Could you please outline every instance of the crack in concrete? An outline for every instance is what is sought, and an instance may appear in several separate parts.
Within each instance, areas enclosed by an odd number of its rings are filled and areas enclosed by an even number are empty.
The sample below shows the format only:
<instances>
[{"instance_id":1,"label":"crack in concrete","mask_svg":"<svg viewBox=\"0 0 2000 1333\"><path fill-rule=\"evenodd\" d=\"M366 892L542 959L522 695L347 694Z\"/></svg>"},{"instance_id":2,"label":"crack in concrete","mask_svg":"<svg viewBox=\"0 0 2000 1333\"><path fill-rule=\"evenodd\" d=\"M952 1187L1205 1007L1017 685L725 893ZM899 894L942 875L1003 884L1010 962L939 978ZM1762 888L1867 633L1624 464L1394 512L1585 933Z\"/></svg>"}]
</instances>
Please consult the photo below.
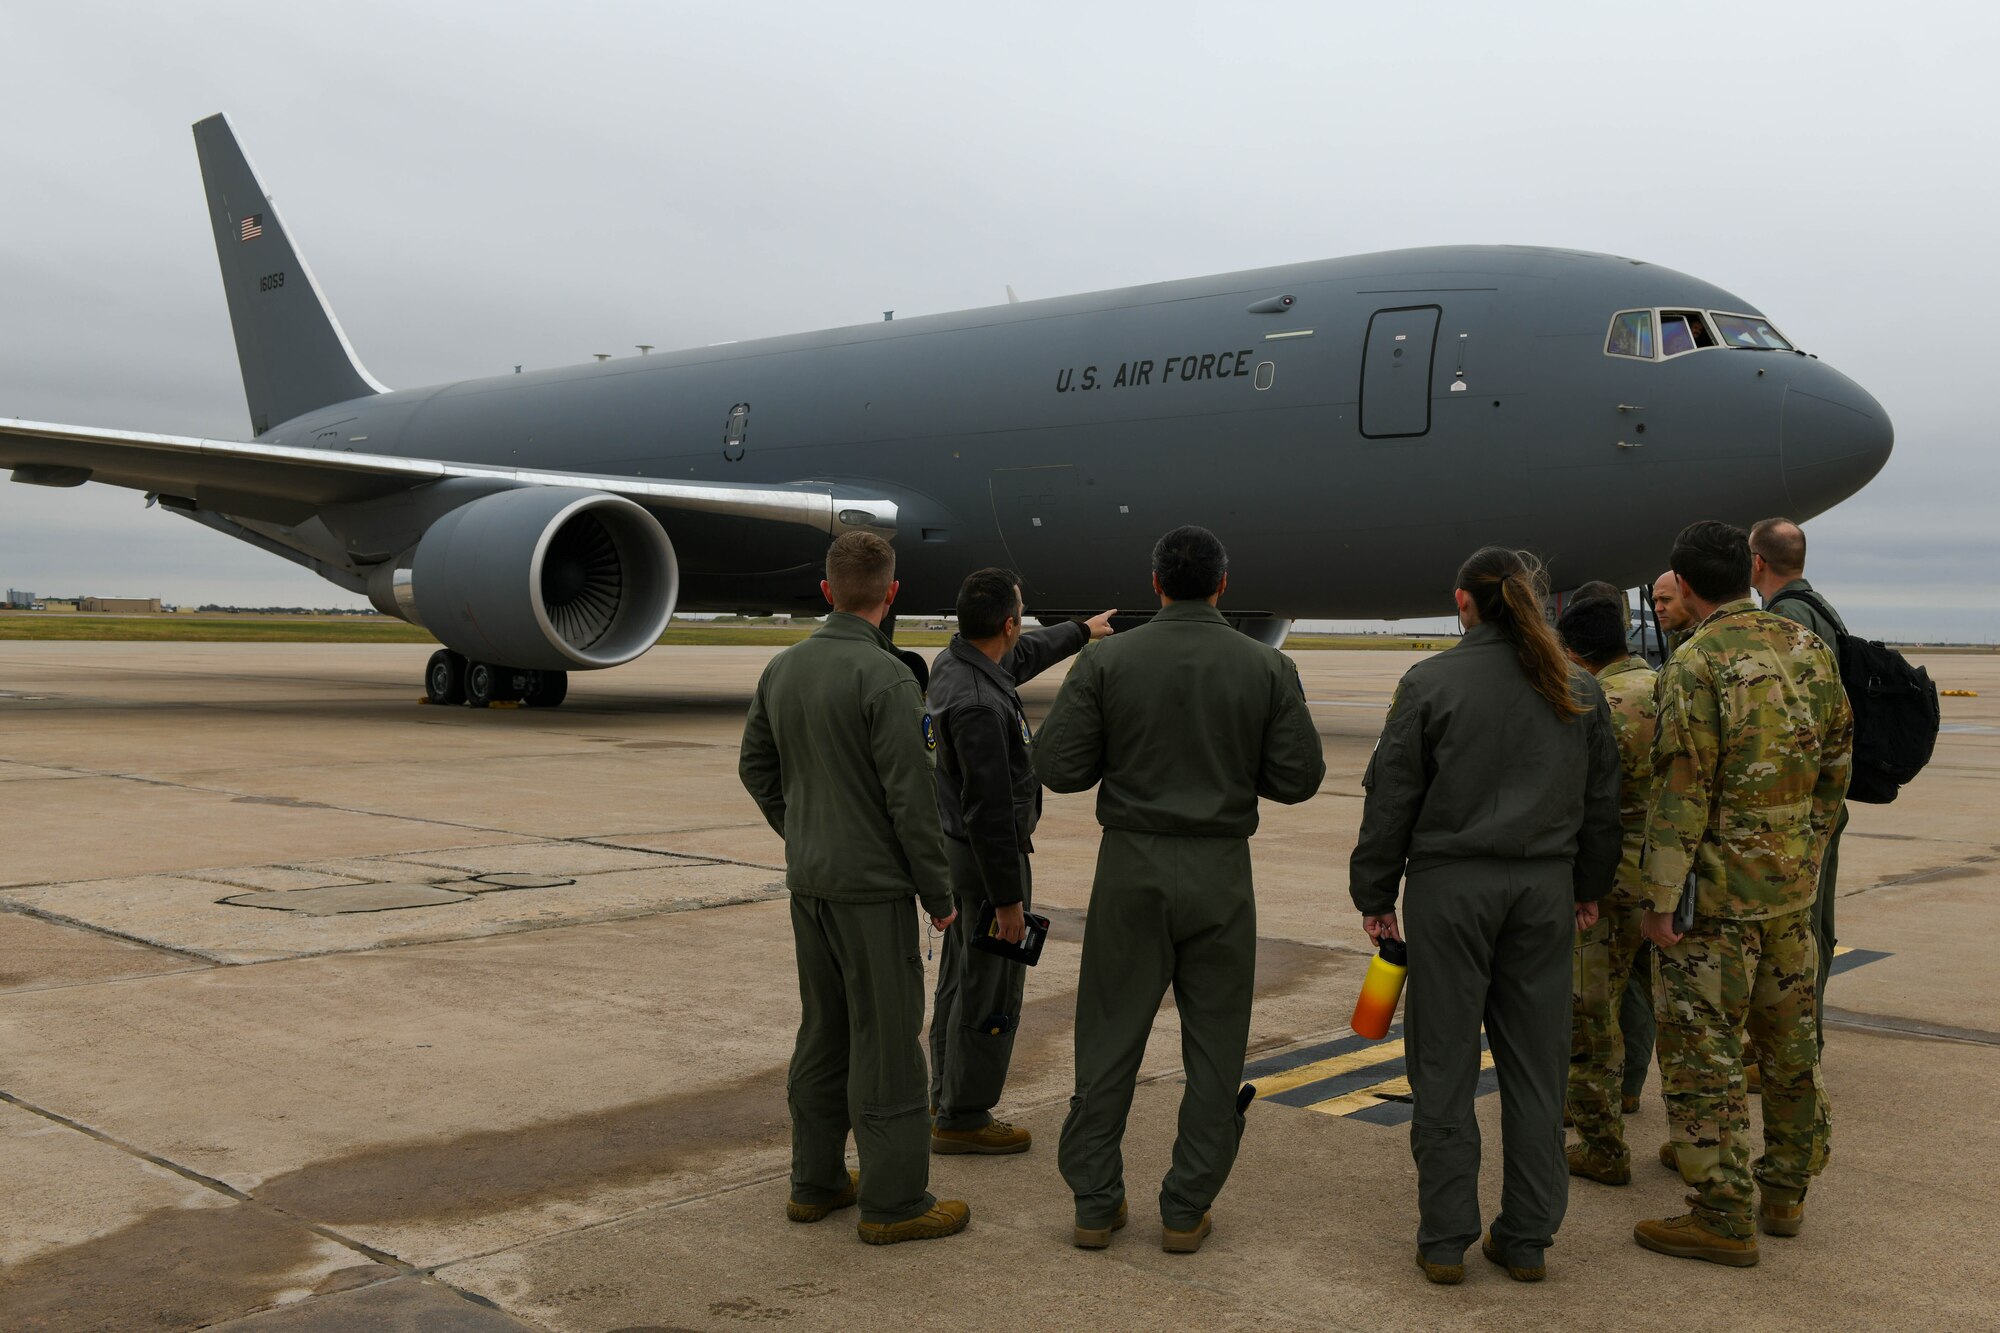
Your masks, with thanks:
<instances>
[{"instance_id":1,"label":"crack in concrete","mask_svg":"<svg viewBox=\"0 0 2000 1333\"><path fill-rule=\"evenodd\" d=\"M1876 1015L1829 1007L1824 1012L1829 1026L1875 1032L1887 1035L1988 1046L2000 1046L2000 1033L1987 1030L1932 1023L1886 1015Z\"/></svg>"},{"instance_id":2,"label":"crack in concrete","mask_svg":"<svg viewBox=\"0 0 2000 1333\"><path fill-rule=\"evenodd\" d=\"M1984 853L1964 857L1958 861L1880 880L1849 893L1839 894L1840 898L1845 899L1883 890L1936 882L1944 880L1977 877L1984 873L1982 868L2000 860L2000 855Z\"/></svg>"}]
</instances>

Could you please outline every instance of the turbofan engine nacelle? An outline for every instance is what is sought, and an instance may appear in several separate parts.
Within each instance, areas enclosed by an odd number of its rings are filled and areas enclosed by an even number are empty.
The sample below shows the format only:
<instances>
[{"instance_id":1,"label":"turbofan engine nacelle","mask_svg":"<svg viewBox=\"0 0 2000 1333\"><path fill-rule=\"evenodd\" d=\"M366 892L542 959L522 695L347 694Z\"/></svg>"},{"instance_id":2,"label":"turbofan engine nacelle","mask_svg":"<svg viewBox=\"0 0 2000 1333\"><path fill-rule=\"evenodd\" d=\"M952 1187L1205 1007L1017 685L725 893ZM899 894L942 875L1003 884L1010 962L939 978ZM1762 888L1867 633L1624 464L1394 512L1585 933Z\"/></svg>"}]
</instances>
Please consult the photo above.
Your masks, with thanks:
<instances>
[{"instance_id":1,"label":"turbofan engine nacelle","mask_svg":"<svg viewBox=\"0 0 2000 1333\"><path fill-rule=\"evenodd\" d=\"M497 492L452 510L434 522L411 551L370 579L370 598L378 609L426 628L448 647L475 661L546 671L605 668L633 660L659 640L678 599L678 567L673 547L657 520L639 504L620 496L574 488L531 487Z\"/></svg>"}]
</instances>

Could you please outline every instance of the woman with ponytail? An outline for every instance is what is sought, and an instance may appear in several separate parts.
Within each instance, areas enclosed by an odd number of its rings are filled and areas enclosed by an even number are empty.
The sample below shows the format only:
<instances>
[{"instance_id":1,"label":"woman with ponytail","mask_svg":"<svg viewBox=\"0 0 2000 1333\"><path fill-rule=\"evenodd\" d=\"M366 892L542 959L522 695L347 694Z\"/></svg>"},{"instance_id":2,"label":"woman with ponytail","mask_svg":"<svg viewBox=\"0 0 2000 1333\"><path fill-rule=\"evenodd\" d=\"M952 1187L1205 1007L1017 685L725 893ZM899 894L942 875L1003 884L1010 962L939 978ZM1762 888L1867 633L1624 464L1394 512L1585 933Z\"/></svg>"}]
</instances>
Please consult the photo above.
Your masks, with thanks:
<instances>
[{"instance_id":1,"label":"woman with ponytail","mask_svg":"<svg viewBox=\"0 0 2000 1333\"><path fill-rule=\"evenodd\" d=\"M1543 570L1528 553L1485 546L1460 567L1454 594L1464 635L1456 647L1420 662L1402 677L1365 780L1363 824L1350 866L1350 890L1370 939L1404 939L1409 958L1403 1033L1413 1099L1412 1150L1419 1176L1418 1264L1433 1282L1458 1282L1464 1252L1483 1230L1477 1190L1481 1140L1475 1114L1483 1025L1500 1089L1504 1183L1501 1207L1482 1243L1482 1252L1519 1281L1538 1280L1568 1199L1562 1116L1570 1052L1572 951L1575 929L1595 922L1597 899L1610 889L1620 859L1619 760L1607 706L1594 677L1571 666L1545 614Z\"/></svg>"}]
</instances>

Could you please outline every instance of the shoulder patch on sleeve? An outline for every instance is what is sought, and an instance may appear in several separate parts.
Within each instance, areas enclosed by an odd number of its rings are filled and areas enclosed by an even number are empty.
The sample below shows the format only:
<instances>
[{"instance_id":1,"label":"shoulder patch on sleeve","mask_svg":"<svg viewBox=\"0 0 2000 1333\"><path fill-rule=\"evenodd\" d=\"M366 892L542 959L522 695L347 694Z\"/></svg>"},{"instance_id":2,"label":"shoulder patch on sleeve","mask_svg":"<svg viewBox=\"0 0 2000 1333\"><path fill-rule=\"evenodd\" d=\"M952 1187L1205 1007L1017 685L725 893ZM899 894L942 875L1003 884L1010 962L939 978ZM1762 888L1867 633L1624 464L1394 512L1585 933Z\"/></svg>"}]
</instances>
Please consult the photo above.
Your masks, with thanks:
<instances>
[{"instance_id":1,"label":"shoulder patch on sleeve","mask_svg":"<svg viewBox=\"0 0 2000 1333\"><path fill-rule=\"evenodd\" d=\"M925 746L928 751L935 751L938 743L936 729L931 713L927 711L921 715L921 732Z\"/></svg>"}]
</instances>

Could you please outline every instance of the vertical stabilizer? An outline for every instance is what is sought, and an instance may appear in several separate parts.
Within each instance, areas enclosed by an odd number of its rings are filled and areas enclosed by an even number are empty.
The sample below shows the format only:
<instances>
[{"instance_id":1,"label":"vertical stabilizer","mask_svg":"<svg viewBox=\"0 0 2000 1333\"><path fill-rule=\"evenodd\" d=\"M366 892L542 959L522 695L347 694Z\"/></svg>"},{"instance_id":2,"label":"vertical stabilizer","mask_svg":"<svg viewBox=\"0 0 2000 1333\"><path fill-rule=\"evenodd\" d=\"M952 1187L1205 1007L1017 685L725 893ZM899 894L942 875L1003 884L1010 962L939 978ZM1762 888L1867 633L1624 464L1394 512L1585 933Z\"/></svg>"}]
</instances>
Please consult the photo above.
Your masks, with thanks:
<instances>
[{"instance_id":1,"label":"vertical stabilizer","mask_svg":"<svg viewBox=\"0 0 2000 1333\"><path fill-rule=\"evenodd\" d=\"M388 392L360 363L221 114L197 122L193 128L254 433L260 435L284 421L333 403Z\"/></svg>"}]
</instances>

